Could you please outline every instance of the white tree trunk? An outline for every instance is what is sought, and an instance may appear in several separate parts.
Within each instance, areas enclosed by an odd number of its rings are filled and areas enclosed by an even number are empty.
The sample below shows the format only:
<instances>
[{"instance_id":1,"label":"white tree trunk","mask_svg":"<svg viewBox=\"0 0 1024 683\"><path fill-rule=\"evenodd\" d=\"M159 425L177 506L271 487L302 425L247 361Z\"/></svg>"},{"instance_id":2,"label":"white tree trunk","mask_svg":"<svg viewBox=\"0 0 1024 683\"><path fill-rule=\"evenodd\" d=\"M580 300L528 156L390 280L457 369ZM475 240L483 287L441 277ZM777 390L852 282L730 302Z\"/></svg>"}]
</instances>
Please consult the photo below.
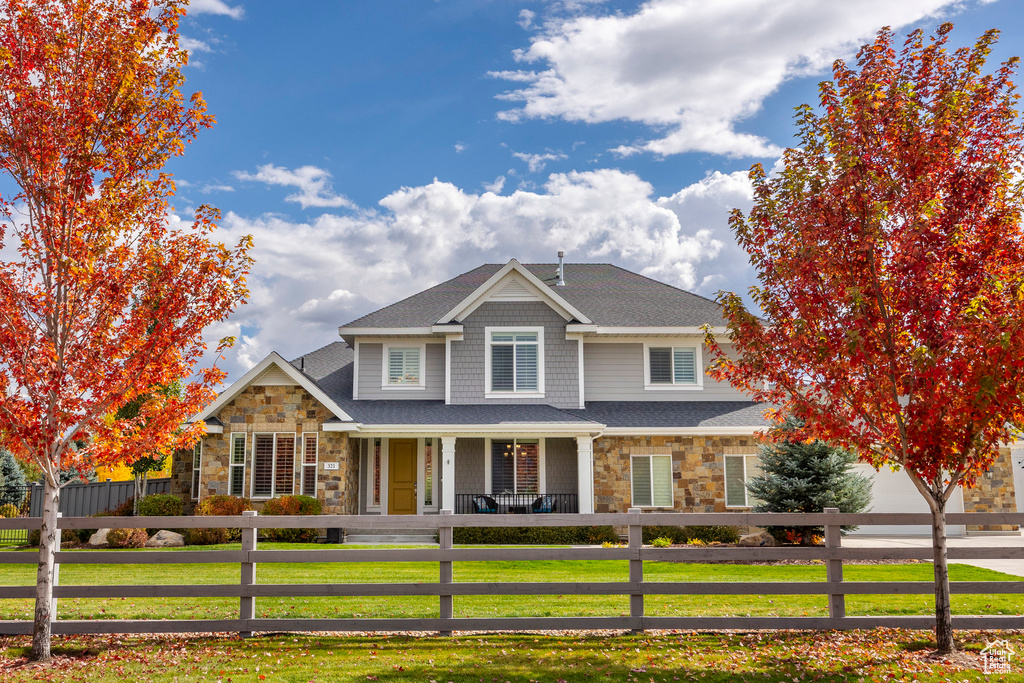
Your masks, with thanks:
<instances>
[{"instance_id":1,"label":"white tree trunk","mask_svg":"<svg viewBox=\"0 0 1024 683\"><path fill-rule=\"evenodd\" d=\"M40 533L39 554L33 632L33 641L30 659L34 661L49 662L51 657L51 633L55 555L58 535L57 522L60 489L48 475L44 480L44 498Z\"/></svg>"}]
</instances>

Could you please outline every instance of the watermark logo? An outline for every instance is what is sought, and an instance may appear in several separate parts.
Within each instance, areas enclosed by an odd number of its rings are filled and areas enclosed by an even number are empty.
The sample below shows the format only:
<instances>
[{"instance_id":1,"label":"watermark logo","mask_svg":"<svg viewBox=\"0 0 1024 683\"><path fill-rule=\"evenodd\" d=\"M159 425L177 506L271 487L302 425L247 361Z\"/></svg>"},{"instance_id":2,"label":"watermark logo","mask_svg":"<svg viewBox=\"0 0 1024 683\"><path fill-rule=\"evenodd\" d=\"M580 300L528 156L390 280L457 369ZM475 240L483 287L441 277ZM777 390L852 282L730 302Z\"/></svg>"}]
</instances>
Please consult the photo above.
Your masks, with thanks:
<instances>
[{"instance_id":1,"label":"watermark logo","mask_svg":"<svg viewBox=\"0 0 1024 683\"><path fill-rule=\"evenodd\" d=\"M1011 663L1016 653L1013 647L1008 641L1002 639L998 639L986 644L985 648L981 650L981 655L983 663L983 672L987 674L1011 673Z\"/></svg>"}]
</instances>

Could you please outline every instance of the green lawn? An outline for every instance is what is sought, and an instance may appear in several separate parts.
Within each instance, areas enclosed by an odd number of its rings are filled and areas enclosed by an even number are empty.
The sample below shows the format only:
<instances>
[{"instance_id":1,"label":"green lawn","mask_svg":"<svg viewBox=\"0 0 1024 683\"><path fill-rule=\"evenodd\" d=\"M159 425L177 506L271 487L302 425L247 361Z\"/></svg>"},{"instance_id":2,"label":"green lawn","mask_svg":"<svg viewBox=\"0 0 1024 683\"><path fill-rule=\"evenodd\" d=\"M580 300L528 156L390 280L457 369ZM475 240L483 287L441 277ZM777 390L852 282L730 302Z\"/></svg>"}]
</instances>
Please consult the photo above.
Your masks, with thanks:
<instances>
[{"instance_id":1,"label":"green lawn","mask_svg":"<svg viewBox=\"0 0 1024 683\"><path fill-rule=\"evenodd\" d=\"M827 615L826 596L651 596L646 597L646 614L653 616L812 616ZM193 619L237 617L238 598L120 599L61 599L58 614L63 619ZM270 618L323 617L438 617L437 597L347 598L257 598L257 616ZM437 563L380 563L266 564L257 567L258 583L435 582L438 576ZM455 581L538 581L561 582L626 581L628 572L626 561L519 561L515 562L456 562ZM455 598L456 617L519 616L628 615L627 596L564 596L468 596ZM60 569L62 585L159 584L199 584L238 583L239 565L65 565ZM659 562L645 562L645 579L649 581L825 581L824 565L800 566L707 565ZM932 595L900 596L848 596L847 614L928 614L932 609ZM855 565L844 567L844 578L850 581L932 581L930 563L895 565ZM953 596L954 614L1024 614L1024 596L1018 595ZM1017 581L1017 577L965 565L949 565L952 581ZM0 585L33 585L35 565L0 565ZM31 619L31 600L0 600L0 619ZM261 549L310 548L306 545L263 543ZM239 548L237 544L217 547Z\"/></svg>"},{"instance_id":2,"label":"green lawn","mask_svg":"<svg viewBox=\"0 0 1024 683\"><path fill-rule=\"evenodd\" d=\"M853 633L758 632L743 634L684 633L659 635L547 636L528 634L454 637L275 635L243 640L233 637L54 637L54 663L49 669L26 664L23 657L30 641L25 637L0 639L0 674L4 681L142 681L302 682L309 681L421 683L573 683L605 681L647 683L698 681L705 683L840 681L1021 681L1019 672L1003 676L983 674L976 656L956 668L924 661L929 645L918 632L880 630ZM960 647L975 653L1002 633L961 633ZM1008 635L1017 652L1024 650L1024 636Z\"/></svg>"}]
</instances>

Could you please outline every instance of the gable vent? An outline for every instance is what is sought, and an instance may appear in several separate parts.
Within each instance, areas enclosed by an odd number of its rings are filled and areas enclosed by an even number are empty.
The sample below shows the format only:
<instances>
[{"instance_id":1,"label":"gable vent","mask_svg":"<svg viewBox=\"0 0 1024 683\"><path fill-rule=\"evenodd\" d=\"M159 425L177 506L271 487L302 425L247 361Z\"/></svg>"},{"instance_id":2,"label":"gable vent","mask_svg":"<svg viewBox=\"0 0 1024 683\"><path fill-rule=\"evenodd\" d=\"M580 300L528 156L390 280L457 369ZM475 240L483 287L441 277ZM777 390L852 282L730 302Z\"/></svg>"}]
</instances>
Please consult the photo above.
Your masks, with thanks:
<instances>
[{"instance_id":1,"label":"gable vent","mask_svg":"<svg viewBox=\"0 0 1024 683\"><path fill-rule=\"evenodd\" d=\"M537 297L516 278L510 278L490 299L496 301L524 301L537 300Z\"/></svg>"}]
</instances>

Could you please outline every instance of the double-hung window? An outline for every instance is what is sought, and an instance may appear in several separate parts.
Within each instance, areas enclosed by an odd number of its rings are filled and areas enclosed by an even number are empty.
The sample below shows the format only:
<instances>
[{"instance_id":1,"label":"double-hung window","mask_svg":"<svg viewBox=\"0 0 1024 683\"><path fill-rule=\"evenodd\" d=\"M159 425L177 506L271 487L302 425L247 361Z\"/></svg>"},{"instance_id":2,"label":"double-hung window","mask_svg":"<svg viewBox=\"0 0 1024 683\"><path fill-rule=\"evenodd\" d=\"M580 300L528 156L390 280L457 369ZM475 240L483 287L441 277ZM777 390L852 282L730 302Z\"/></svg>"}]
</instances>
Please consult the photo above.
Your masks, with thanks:
<instances>
[{"instance_id":1,"label":"double-hung window","mask_svg":"<svg viewBox=\"0 0 1024 683\"><path fill-rule=\"evenodd\" d=\"M540 492L540 447L539 440L504 439L494 439L491 443L491 492L495 494L505 493L520 494L536 494Z\"/></svg>"},{"instance_id":2,"label":"double-hung window","mask_svg":"<svg viewBox=\"0 0 1024 683\"><path fill-rule=\"evenodd\" d=\"M229 495L235 496L244 497L245 471L246 441L246 433L233 433L231 436L231 446L229 472Z\"/></svg>"},{"instance_id":3,"label":"double-hung window","mask_svg":"<svg viewBox=\"0 0 1024 683\"><path fill-rule=\"evenodd\" d=\"M290 433L279 433L275 434L255 434L253 440L252 477L252 498L270 498L282 495L292 495L294 491L294 477L296 446L295 434Z\"/></svg>"},{"instance_id":4,"label":"double-hung window","mask_svg":"<svg viewBox=\"0 0 1024 683\"><path fill-rule=\"evenodd\" d=\"M672 458L671 455L631 455L632 501L632 505L636 507L673 507L672 476Z\"/></svg>"},{"instance_id":5,"label":"double-hung window","mask_svg":"<svg viewBox=\"0 0 1024 683\"><path fill-rule=\"evenodd\" d=\"M542 397L544 392L543 355L543 328L512 328L504 329L486 328L488 348L486 358L486 369L488 385L487 397L497 397L512 394L528 397Z\"/></svg>"},{"instance_id":6,"label":"double-hung window","mask_svg":"<svg viewBox=\"0 0 1024 683\"><path fill-rule=\"evenodd\" d=\"M192 463L191 492L191 496L193 500L198 500L200 496L201 466L202 464L202 440L200 439L194 446L193 450Z\"/></svg>"},{"instance_id":7,"label":"double-hung window","mask_svg":"<svg viewBox=\"0 0 1024 683\"><path fill-rule=\"evenodd\" d=\"M423 381L424 377L423 369L425 350L424 345L399 347L384 345L383 350L384 356L382 386L384 388L400 389L421 388L425 386Z\"/></svg>"},{"instance_id":8,"label":"double-hung window","mask_svg":"<svg viewBox=\"0 0 1024 683\"><path fill-rule=\"evenodd\" d=\"M756 454L743 454L737 455L729 454L724 456L725 460L725 479L726 507L752 507L756 501L751 494L747 491L746 484L748 480L761 474L760 460Z\"/></svg>"},{"instance_id":9,"label":"double-hung window","mask_svg":"<svg viewBox=\"0 0 1024 683\"><path fill-rule=\"evenodd\" d=\"M701 356L698 347L657 346L649 344L646 348L646 388L651 389L678 388L698 388L702 386L703 373L701 366Z\"/></svg>"}]
</instances>

